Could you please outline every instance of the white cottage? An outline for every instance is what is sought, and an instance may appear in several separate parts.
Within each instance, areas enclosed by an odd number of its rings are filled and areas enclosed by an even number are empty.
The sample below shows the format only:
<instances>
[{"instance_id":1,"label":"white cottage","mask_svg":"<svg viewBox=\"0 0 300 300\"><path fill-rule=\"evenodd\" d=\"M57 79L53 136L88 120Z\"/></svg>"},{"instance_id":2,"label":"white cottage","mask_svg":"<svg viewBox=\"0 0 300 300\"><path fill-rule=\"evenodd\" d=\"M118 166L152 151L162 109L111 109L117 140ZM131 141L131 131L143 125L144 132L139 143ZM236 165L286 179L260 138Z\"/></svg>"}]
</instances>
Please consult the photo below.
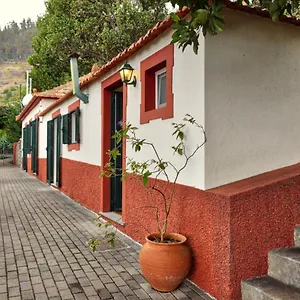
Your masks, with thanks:
<instances>
[{"instance_id":1,"label":"white cottage","mask_svg":"<svg viewBox=\"0 0 300 300\"><path fill-rule=\"evenodd\" d=\"M158 24L144 36L105 65L80 79L81 91L89 96L89 102L85 104L73 95L67 83L64 94L58 95L53 91L56 100L47 103L46 97L38 96L43 102L32 100L17 119L22 121L23 133L36 132L36 137L32 141L35 147L30 149L30 138L23 139L24 167L80 203L108 219L116 220L121 212L123 221L118 224L119 229L141 243L145 233L139 222L145 222L155 232L155 226L151 213L140 210L133 214L127 214L133 207L146 204L144 188L130 178L122 183L100 178L99 174L108 160L106 153L111 146L111 135L120 120L124 120L138 127L140 136L154 142L163 157L173 157L171 128L171 122L180 122L186 113L190 113L205 129L209 140L194 158L179 180L170 225L172 230L181 232L187 236L194 255L194 270L189 278L219 300L241 299L240 281L244 279L265 274L267 270L267 252L276 247L293 245L293 227L299 221L300 161L299 117L300 105L300 61L297 56L300 46L300 21L286 17L276 24L266 18L266 11L237 5L230 3L225 11L226 31L214 37L200 38L199 54L195 55L189 47L183 52L170 43L172 33L170 17ZM135 69L136 86L123 84L118 71L126 61ZM147 149L137 155L131 148L124 145L120 165L125 164L126 158L147 159L150 155ZM188 142L191 147L197 143L201 143L203 136L195 136L196 132L188 132ZM182 11L179 16L184 17L188 11ZM180 164L180 158L175 158L175 164ZM38 167L30 163L35 160Z\"/></svg>"}]
</instances>

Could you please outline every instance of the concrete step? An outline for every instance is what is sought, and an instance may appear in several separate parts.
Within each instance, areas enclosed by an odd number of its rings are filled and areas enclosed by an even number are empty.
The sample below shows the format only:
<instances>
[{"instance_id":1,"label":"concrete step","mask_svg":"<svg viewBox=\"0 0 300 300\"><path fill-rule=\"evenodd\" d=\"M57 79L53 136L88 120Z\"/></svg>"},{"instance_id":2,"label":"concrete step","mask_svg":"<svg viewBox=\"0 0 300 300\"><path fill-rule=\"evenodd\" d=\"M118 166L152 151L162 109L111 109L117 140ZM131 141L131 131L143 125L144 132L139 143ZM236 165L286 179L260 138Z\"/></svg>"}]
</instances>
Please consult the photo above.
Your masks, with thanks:
<instances>
[{"instance_id":1,"label":"concrete step","mask_svg":"<svg viewBox=\"0 0 300 300\"><path fill-rule=\"evenodd\" d=\"M256 278L244 281L242 281L242 299L245 300L300 300L300 289L295 288L282 283L268 276L263 276L265 277Z\"/></svg>"},{"instance_id":2,"label":"concrete step","mask_svg":"<svg viewBox=\"0 0 300 300\"><path fill-rule=\"evenodd\" d=\"M288 248L277 249L269 252L268 259L268 275L284 283L295 287L300 289L300 248L296 247Z\"/></svg>"},{"instance_id":3,"label":"concrete step","mask_svg":"<svg viewBox=\"0 0 300 300\"><path fill-rule=\"evenodd\" d=\"M300 225L296 225L294 228L294 242L296 247L300 247Z\"/></svg>"}]
</instances>

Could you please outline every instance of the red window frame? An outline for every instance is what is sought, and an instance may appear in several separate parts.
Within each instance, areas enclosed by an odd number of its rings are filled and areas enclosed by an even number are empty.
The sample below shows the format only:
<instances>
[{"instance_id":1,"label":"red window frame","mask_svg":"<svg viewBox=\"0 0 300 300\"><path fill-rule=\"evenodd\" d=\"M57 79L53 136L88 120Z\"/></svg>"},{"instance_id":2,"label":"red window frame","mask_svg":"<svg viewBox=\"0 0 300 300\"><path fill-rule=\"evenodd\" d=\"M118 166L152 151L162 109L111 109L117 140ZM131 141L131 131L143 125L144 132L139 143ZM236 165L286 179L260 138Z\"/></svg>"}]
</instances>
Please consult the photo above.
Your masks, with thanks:
<instances>
[{"instance_id":1,"label":"red window frame","mask_svg":"<svg viewBox=\"0 0 300 300\"><path fill-rule=\"evenodd\" d=\"M174 106L172 86L173 84L173 77L174 55L174 45L170 44L152 55L144 60L140 63L141 81L141 100L140 123L143 124L147 123L151 120L157 119L161 118L162 119L172 118L174 114ZM155 73L164 68L166 68L166 105L163 107L156 108L156 92L155 81L156 83Z\"/></svg>"}]
</instances>

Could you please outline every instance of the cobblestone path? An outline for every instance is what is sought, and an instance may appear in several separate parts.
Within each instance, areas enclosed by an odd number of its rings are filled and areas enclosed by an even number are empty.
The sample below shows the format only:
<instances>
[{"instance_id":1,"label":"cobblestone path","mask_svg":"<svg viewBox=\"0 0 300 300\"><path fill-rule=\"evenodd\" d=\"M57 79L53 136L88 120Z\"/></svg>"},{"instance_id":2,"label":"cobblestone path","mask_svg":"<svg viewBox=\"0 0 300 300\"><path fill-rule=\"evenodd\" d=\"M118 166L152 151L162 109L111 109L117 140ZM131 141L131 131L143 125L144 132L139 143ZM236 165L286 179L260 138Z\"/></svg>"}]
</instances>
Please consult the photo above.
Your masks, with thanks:
<instances>
[{"instance_id":1,"label":"cobblestone path","mask_svg":"<svg viewBox=\"0 0 300 300\"><path fill-rule=\"evenodd\" d=\"M96 237L102 234L101 229L97 228L93 223L95 215L57 191L41 182L18 168L6 165L0 167L0 300L25 300L34 299L38 300L49 299L53 300L64 299L87 299L91 300L102 299L130 300L143 299L186 299L211 299L187 281L179 289L172 293L159 293L152 289L140 273L138 258L139 246L126 237L121 236L114 249L103 244L96 253L91 252L85 243L89 237Z\"/></svg>"}]
</instances>

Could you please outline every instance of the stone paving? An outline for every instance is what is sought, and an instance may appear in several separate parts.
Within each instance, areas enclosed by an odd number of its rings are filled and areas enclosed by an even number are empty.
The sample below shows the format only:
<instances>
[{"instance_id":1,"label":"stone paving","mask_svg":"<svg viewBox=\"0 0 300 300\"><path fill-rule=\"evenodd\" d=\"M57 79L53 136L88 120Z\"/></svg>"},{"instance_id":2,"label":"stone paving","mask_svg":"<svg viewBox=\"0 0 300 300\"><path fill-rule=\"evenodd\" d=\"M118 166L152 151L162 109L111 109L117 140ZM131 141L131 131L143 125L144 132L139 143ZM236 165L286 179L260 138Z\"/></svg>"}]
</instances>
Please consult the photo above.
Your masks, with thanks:
<instances>
[{"instance_id":1,"label":"stone paving","mask_svg":"<svg viewBox=\"0 0 300 300\"><path fill-rule=\"evenodd\" d=\"M120 234L115 248L103 245L95 254L87 247L86 242L89 237L99 237L102 233L101 229L96 227L93 222L95 215L59 192L43 183L16 167L0 165L0 300L27 300L34 299L38 300L49 299L53 300L64 299L87 299L91 300L102 299L128 300L145 299L165 300L178 299L211 299L188 281L181 285L179 289L171 293L160 293L152 289L140 273L138 258L139 245Z\"/></svg>"}]
</instances>

